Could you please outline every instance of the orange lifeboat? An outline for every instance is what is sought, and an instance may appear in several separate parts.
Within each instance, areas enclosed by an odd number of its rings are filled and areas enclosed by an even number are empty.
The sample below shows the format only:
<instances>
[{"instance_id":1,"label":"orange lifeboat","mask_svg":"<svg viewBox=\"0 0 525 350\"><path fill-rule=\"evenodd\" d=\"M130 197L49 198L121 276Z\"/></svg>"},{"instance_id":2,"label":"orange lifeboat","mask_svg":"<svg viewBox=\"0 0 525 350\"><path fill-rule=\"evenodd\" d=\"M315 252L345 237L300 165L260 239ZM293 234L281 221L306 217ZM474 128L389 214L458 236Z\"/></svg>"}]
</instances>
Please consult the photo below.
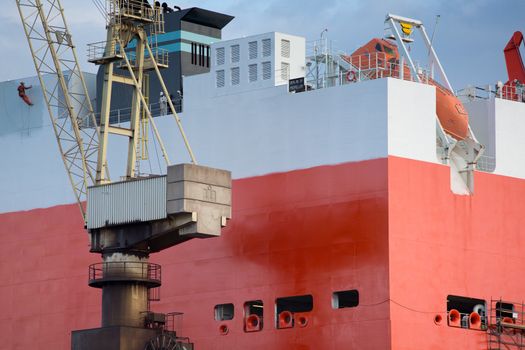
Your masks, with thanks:
<instances>
[{"instance_id":1,"label":"orange lifeboat","mask_svg":"<svg viewBox=\"0 0 525 350\"><path fill-rule=\"evenodd\" d=\"M432 85L436 86L436 113L445 132L446 132L458 140L462 140L467 137L468 131L468 114L460 100L451 92L434 81L429 81Z\"/></svg>"},{"instance_id":2,"label":"orange lifeboat","mask_svg":"<svg viewBox=\"0 0 525 350\"><path fill-rule=\"evenodd\" d=\"M399 77L399 59L400 57L397 46L389 40L374 38L351 54L343 58L360 70L374 70L374 68L385 68L384 73L381 77ZM436 114L445 132L458 140L462 140L467 137L468 131L468 114L460 100L449 90L433 80L429 80L429 84L436 86ZM404 79L410 79L411 76L409 67L405 64L403 68L403 73ZM367 76L372 79L377 78L373 73Z\"/></svg>"}]
</instances>

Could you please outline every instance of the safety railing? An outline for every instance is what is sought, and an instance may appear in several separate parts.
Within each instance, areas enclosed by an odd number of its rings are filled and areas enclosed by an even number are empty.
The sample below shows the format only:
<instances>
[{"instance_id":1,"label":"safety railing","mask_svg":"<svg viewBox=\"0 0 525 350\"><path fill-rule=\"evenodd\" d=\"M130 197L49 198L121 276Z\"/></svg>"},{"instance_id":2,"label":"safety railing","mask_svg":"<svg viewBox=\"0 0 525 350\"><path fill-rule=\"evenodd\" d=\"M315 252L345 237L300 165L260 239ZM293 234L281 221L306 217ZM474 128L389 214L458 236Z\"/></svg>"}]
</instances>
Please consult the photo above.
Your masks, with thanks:
<instances>
[{"instance_id":1,"label":"safety railing","mask_svg":"<svg viewBox=\"0 0 525 350\"><path fill-rule=\"evenodd\" d=\"M153 22L155 19L155 12L152 6L148 2L140 0L106 0L106 6L109 10L110 17L119 22L126 18L148 22Z\"/></svg>"},{"instance_id":2,"label":"safety railing","mask_svg":"<svg viewBox=\"0 0 525 350\"><path fill-rule=\"evenodd\" d=\"M525 103L525 86L505 85L497 85L488 85L483 87L475 86L469 86L463 89L458 90L456 93L459 97L470 101L483 99L487 100L493 98L497 98L519 102Z\"/></svg>"},{"instance_id":3,"label":"safety railing","mask_svg":"<svg viewBox=\"0 0 525 350\"><path fill-rule=\"evenodd\" d=\"M113 282L124 281L141 281L149 284L153 287L161 285L161 266L157 264L146 262L127 262L105 262L93 264L89 266L89 286L100 287L105 284Z\"/></svg>"},{"instance_id":4,"label":"safety railing","mask_svg":"<svg viewBox=\"0 0 525 350\"><path fill-rule=\"evenodd\" d=\"M418 81L411 71L408 65L402 65L396 60L388 59L385 53L381 52L367 54L350 56L341 55L341 58L348 63L351 68L345 71L342 70L333 74L324 75L319 77L322 81L320 82L311 79L306 82L311 87L321 86L326 87L355 83L363 81L386 78L395 78L410 81ZM429 84L431 80L431 75L429 70L416 65L416 71L421 83Z\"/></svg>"},{"instance_id":5,"label":"safety railing","mask_svg":"<svg viewBox=\"0 0 525 350\"><path fill-rule=\"evenodd\" d=\"M518 86L512 85L505 85L501 88L501 92L496 92L496 96L503 99L520 102L525 102L525 85Z\"/></svg>"},{"instance_id":6,"label":"safety railing","mask_svg":"<svg viewBox=\"0 0 525 350\"><path fill-rule=\"evenodd\" d=\"M108 41L102 41L88 44L87 51L88 61L95 63L105 59L122 59L119 50L120 50L119 46L115 40Z\"/></svg>"},{"instance_id":7,"label":"safety railing","mask_svg":"<svg viewBox=\"0 0 525 350\"><path fill-rule=\"evenodd\" d=\"M131 106L126 108L122 108L116 109L111 110L109 116L109 123L112 125L119 125L123 123L129 122L131 117ZM149 104L148 103L148 107L153 117L171 114L168 104L158 102ZM173 104L177 113L181 113L183 109L183 98L173 98L172 101ZM100 112L95 114L97 122L100 122Z\"/></svg>"},{"instance_id":8,"label":"safety railing","mask_svg":"<svg viewBox=\"0 0 525 350\"><path fill-rule=\"evenodd\" d=\"M182 334L183 322L183 316L184 314L180 312L172 312L166 314L166 319L165 330L172 332L174 332L177 334Z\"/></svg>"},{"instance_id":9,"label":"safety railing","mask_svg":"<svg viewBox=\"0 0 525 350\"><path fill-rule=\"evenodd\" d=\"M151 48L155 61L159 67L167 67L169 64L169 51L165 49L160 48L153 46ZM155 69L154 68L153 62L148 52L145 52L144 57L144 68L147 70ZM137 64L137 56L135 51L126 52L126 53L131 66L136 68ZM125 62L121 62L120 67L121 68L127 65Z\"/></svg>"}]
</instances>

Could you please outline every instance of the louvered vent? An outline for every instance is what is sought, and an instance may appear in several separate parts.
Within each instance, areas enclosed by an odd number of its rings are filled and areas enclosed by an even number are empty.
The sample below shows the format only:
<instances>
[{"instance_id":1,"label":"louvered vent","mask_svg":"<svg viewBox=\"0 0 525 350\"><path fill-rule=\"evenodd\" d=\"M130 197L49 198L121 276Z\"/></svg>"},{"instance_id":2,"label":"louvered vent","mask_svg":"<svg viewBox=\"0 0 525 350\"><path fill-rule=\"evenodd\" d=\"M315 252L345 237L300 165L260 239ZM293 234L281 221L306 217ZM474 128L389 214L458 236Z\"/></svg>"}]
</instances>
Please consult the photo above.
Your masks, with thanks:
<instances>
[{"instance_id":1,"label":"louvered vent","mask_svg":"<svg viewBox=\"0 0 525 350\"><path fill-rule=\"evenodd\" d=\"M231 62L234 63L238 63L240 60L240 46L238 45L232 45L231 48Z\"/></svg>"},{"instance_id":2,"label":"louvered vent","mask_svg":"<svg viewBox=\"0 0 525 350\"><path fill-rule=\"evenodd\" d=\"M257 41L253 41L248 43L249 49L249 59L253 59L257 58L257 52L258 48Z\"/></svg>"},{"instance_id":3,"label":"louvered vent","mask_svg":"<svg viewBox=\"0 0 525 350\"><path fill-rule=\"evenodd\" d=\"M262 65L262 78L263 80L267 80L271 79L271 62L263 62Z\"/></svg>"},{"instance_id":4,"label":"louvered vent","mask_svg":"<svg viewBox=\"0 0 525 350\"><path fill-rule=\"evenodd\" d=\"M216 64L219 65L223 65L225 62L225 48L223 47L221 48L217 48L216 51Z\"/></svg>"},{"instance_id":5,"label":"louvered vent","mask_svg":"<svg viewBox=\"0 0 525 350\"><path fill-rule=\"evenodd\" d=\"M291 41L282 39L281 42L281 56L285 58L290 58L290 42Z\"/></svg>"},{"instance_id":6,"label":"louvered vent","mask_svg":"<svg viewBox=\"0 0 525 350\"><path fill-rule=\"evenodd\" d=\"M220 70L216 71L216 86L219 88L221 88L225 86L225 71L223 70Z\"/></svg>"},{"instance_id":7,"label":"louvered vent","mask_svg":"<svg viewBox=\"0 0 525 350\"><path fill-rule=\"evenodd\" d=\"M238 67L233 67L235 68L231 68L231 85L238 85L240 82L240 68Z\"/></svg>"},{"instance_id":8,"label":"louvered vent","mask_svg":"<svg viewBox=\"0 0 525 350\"><path fill-rule=\"evenodd\" d=\"M257 64L252 64L248 66L249 70L249 80L250 82L254 82L257 81Z\"/></svg>"},{"instance_id":9,"label":"louvered vent","mask_svg":"<svg viewBox=\"0 0 525 350\"><path fill-rule=\"evenodd\" d=\"M284 80L289 80L289 64L287 63L282 62L281 65L281 79Z\"/></svg>"},{"instance_id":10,"label":"louvered vent","mask_svg":"<svg viewBox=\"0 0 525 350\"><path fill-rule=\"evenodd\" d=\"M262 53L263 57L267 57L271 56L271 39L263 39L262 42Z\"/></svg>"}]
</instances>

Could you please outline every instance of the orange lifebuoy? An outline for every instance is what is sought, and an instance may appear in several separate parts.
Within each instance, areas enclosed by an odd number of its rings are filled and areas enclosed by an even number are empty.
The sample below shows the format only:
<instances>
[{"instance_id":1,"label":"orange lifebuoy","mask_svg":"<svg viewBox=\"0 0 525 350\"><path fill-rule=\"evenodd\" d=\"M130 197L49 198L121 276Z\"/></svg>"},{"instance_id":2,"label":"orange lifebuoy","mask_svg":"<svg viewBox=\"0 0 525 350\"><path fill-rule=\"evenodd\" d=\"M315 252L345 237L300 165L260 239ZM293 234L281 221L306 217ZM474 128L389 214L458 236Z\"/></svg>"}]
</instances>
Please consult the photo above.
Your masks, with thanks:
<instances>
[{"instance_id":1,"label":"orange lifebuoy","mask_svg":"<svg viewBox=\"0 0 525 350\"><path fill-rule=\"evenodd\" d=\"M355 72L354 71L351 71L347 72L346 76L346 80L349 82L355 82L357 81L357 77Z\"/></svg>"}]
</instances>

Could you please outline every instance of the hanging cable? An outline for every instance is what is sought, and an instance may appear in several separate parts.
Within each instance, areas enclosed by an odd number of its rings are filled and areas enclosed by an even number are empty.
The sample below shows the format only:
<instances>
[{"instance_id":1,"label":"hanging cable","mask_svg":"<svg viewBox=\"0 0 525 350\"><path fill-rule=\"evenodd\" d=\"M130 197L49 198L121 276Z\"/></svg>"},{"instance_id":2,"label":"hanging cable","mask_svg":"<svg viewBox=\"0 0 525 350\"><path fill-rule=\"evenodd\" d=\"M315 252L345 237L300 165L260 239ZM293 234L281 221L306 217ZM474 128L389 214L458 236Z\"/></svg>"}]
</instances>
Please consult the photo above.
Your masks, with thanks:
<instances>
[{"instance_id":1,"label":"hanging cable","mask_svg":"<svg viewBox=\"0 0 525 350\"><path fill-rule=\"evenodd\" d=\"M359 306L369 307L376 306L390 302L399 306L407 310L418 313L429 314L447 314L447 311L424 311L415 309L402 304L390 298L376 303L368 304L359 304Z\"/></svg>"},{"instance_id":2,"label":"hanging cable","mask_svg":"<svg viewBox=\"0 0 525 350\"><path fill-rule=\"evenodd\" d=\"M95 6L101 15L106 19L106 14L104 6L100 1L101 0L92 0L92 2Z\"/></svg>"}]
</instances>

